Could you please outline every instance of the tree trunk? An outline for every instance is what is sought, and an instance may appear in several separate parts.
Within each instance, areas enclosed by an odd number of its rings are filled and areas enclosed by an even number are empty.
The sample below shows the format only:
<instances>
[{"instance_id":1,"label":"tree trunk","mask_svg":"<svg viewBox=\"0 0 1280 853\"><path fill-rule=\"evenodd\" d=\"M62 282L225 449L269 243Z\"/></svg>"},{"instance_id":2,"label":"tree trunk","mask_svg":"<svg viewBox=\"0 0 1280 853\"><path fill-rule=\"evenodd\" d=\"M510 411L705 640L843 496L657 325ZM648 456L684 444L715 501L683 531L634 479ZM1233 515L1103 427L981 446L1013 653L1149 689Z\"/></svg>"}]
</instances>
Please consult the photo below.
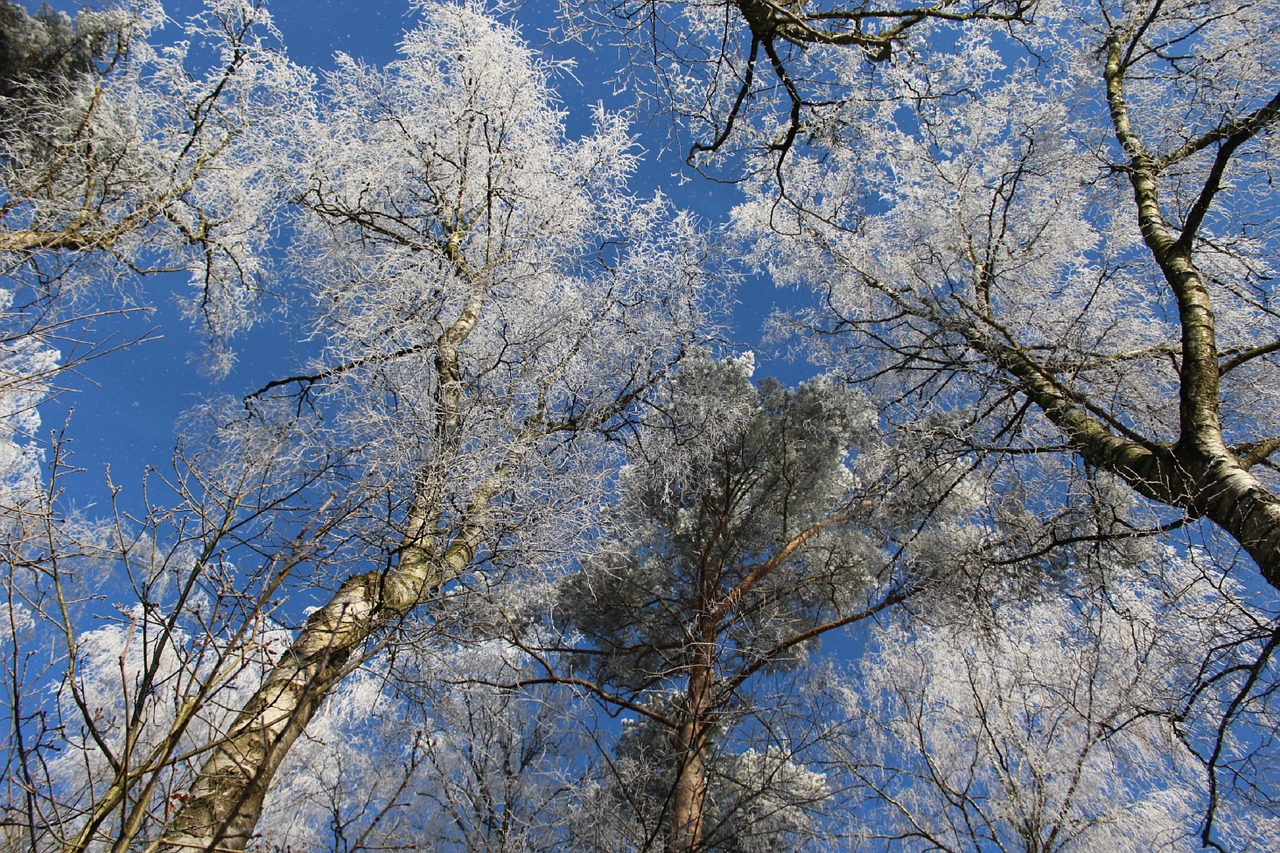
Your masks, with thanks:
<instances>
[{"instance_id":1,"label":"tree trunk","mask_svg":"<svg viewBox=\"0 0 1280 853\"><path fill-rule=\"evenodd\" d=\"M333 598L311 618L228 731L224 741L215 747L172 821L160 848L167 853L196 850L244 850L252 837L272 778L288 751L314 715L331 686L338 681L352 655L395 611L382 600L380 574L370 573L347 581Z\"/></svg>"},{"instance_id":2,"label":"tree trunk","mask_svg":"<svg viewBox=\"0 0 1280 853\"><path fill-rule=\"evenodd\" d=\"M709 709L714 670L712 656L713 644L704 642L695 653L696 660L691 670L687 687L684 719L674 736L678 759L677 775L672 792L672 819L666 845L666 853L686 853L701 849L703 839L709 779L707 763L712 727Z\"/></svg>"},{"instance_id":3,"label":"tree trunk","mask_svg":"<svg viewBox=\"0 0 1280 853\"><path fill-rule=\"evenodd\" d=\"M1184 506L1194 515L1207 517L1233 537L1252 558L1266 581L1274 588L1280 589L1280 500L1262 485L1234 454L1225 450L1209 458L1193 452L1182 452L1174 455L1178 473L1183 475L1182 501L1171 500L1175 505Z\"/></svg>"},{"instance_id":4,"label":"tree trunk","mask_svg":"<svg viewBox=\"0 0 1280 853\"><path fill-rule=\"evenodd\" d=\"M1073 451L1089 464L1119 476L1144 497L1182 510L1195 517L1207 517L1236 540L1257 564L1265 581L1280 590L1280 500L1248 470L1251 463L1224 445L1215 412L1191 417L1184 413L1196 408L1184 403L1183 437L1173 446L1118 435L1078 404L1065 384L1019 349L1003 346L971 330L968 342L1015 378L1029 398L1066 437Z\"/></svg>"},{"instance_id":5,"label":"tree trunk","mask_svg":"<svg viewBox=\"0 0 1280 853\"><path fill-rule=\"evenodd\" d=\"M346 674L350 662L376 633L424 602L429 595L466 570L491 526L489 507L496 496L509 484L519 464L538 436L536 431L522 431L495 470L474 492L465 523L442 552L428 547L433 514L416 500L409 513L409 523L396 568L388 572L371 572L349 579L322 608L313 614L207 760L157 848L164 853L189 853L193 850L241 851L250 843L275 772L332 687Z\"/></svg>"}]
</instances>

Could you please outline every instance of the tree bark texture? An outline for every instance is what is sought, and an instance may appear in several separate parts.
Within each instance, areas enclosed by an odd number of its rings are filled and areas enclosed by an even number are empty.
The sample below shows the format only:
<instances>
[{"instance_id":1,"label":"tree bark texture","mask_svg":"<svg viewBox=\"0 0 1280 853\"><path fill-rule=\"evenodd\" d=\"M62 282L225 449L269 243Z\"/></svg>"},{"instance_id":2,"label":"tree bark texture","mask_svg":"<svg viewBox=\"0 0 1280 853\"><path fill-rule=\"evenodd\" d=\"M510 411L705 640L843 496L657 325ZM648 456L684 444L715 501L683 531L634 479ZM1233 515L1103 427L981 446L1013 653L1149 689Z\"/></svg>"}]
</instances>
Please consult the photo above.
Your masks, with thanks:
<instances>
[{"instance_id":1,"label":"tree bark texture","mask_svg":"<svg viewBox=\"0 0 1280 853\"><path fill-rule=\"evenodd\" d=\"M666 853L689 853L702 849L709 782L708 761L713 724L710 705L711 693L714 686L714 638L695 651L696 660L690 670L682 722L673 735L677 756L677 774L672 793L672 821L666 845Z\"/></svg>"},{"instance_id":2,"label":"tree bark texture","mask_svg":"<svg viewBox=\"0 0 1280 853\"><path fill-rule=\"evenodd\" d=\"M464 568L470 557L460 552L443 556L438 561L403 564L390 573L370 572L348 580L328 602L308 619L307 623L206 761L181 808L176 814L160 847L166 853L195 850L244 850L252 838L274 774L331 689L346 672L347 664L360 652L367 640L396 617L402 616Z\"/></svg>"}]
</instances>

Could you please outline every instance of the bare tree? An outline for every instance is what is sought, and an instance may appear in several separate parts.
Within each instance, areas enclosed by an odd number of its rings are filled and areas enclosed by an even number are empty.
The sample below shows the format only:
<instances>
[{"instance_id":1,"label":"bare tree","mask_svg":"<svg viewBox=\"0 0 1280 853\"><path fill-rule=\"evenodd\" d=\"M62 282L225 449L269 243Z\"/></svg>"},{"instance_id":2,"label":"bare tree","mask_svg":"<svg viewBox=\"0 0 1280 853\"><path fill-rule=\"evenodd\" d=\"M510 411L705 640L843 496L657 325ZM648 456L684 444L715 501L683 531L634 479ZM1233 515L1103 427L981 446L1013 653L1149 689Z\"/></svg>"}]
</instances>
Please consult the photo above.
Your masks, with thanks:
<instances>
[{"instance_id":1,"label":"bare tree","mask_svg":"<svg viewBox=\"0 0 1280 853\"><path fill-rule=\"evenodd\" d=\"M434 849L456 851L554 851L573 846L569 826L589 768L583 707L566 691L510 691L490 683L519 677L528 663L525 655L499 640L451 643L437 627L421 624L412 632L413 642L394 645L336 687L287 758L265 803L257 849L333 849L337 850Z\"/></svg>"},{"instance_id":2,"label":"bare tree","mask_svg":"<svg viewBox=\"0 0 1280 853\"><path fill-rule=\"evenodd\" d=\"M828 134L834 108L848 96L840 71L863 66L869 76L874 66L892 63L898 52L914 50L937 22L1026 22L1035 5L1031 0L981 0L958 2L869 4L804 0L793 2L770 0L721 0L694 3L665 0L610 0L593 4L587 17L577 5L564 7L565 29L570 36L591 41L605 34L618 39L634 57L629 75L643 86L656 88L657 102L694 136L688 159L696 165L728 162L731 177L744 165L742 158L766 150L780 162L798 141Z\"/></svg>"}]
</instances>

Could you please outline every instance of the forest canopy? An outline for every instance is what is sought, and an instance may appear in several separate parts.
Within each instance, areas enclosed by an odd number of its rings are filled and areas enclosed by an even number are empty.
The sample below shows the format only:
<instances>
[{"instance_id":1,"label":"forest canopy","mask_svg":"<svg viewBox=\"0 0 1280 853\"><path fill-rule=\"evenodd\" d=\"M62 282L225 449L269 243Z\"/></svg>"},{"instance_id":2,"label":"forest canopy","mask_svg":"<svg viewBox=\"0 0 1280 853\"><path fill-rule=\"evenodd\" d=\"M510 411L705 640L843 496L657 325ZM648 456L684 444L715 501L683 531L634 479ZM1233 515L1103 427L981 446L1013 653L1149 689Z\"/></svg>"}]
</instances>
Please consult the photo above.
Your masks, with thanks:
<instances>
[{"instance_id":1,"label":"forest canopy","mask_svg":"<svg viewBox=\"0 0 1280 853\"><path fill-rule=\"evenodd\" d=\"M70 13L0 1L0 707L5 717L2 851L460 850L759 851L787 850L1256 851L1280 848L1275 649L1280 645L1280 325L1273 293L1280 242L1280 5L1274 0L1067 0L861 4L760 0L459 3L414 0L390 61L338 54L317 70L294 62L267 5L257 0L208 0L180 23L155 0ZM80 468L78 441L114 442L120 420L64 401L91 382L116 389L123 357L148 350L203 366L169 405L187 409L138 476ZM608 83L614 99L583 110L583 80ZM134 376L140 396L164 398L158 377Z\"/></svg>"}]
</instances>

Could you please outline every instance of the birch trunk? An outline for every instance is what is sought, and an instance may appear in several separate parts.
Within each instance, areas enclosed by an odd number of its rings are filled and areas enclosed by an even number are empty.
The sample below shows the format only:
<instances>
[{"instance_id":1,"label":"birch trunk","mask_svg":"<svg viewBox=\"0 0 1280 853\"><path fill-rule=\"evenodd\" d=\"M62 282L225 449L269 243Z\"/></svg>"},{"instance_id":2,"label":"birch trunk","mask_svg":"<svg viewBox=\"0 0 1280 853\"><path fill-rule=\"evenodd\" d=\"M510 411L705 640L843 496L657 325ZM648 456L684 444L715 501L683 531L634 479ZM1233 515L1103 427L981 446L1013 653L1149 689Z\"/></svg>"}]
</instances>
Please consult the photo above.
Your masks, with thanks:
<instances>
[{"instance_id":1,"label":"birch trunk","mask_svg":"<svg viewBox=\"0 0 1280 853\"><path fill-rule=\"evenodd\" d=\"M408 531L400 549L398 565L391 572L370 572L349 579L321 609L314 613L207 760L157 848L164 853L195 850L240 851L251 841L275 772L332 687L338 682L372 636L425 602L430 595L467 569L491 527L490 506L497 495L509 486L522 459L530 451L541 433L529 429L519 434L496 469L474 492L465 522L446 548L436 551L427 546L437 512L418 498L410 508Z\"/></svg>"},{"instance_id":2,"label":"birch trunk","mask_svg":"<svg viewBox=\"0 0 1280 853\"><path fill-rule=\"evenodd\" d=\"M244 850L252 838L274 774L331 689L340 680L368 640L391 621L409 612L431 593L462 571L471 560L471 548L459 543L437 560L403 563L390 573L371 572L349 579L323 608L314 613L217 747L200 772L159 847L165 853L195 850Z\"/></svg>"}]
</instances>

